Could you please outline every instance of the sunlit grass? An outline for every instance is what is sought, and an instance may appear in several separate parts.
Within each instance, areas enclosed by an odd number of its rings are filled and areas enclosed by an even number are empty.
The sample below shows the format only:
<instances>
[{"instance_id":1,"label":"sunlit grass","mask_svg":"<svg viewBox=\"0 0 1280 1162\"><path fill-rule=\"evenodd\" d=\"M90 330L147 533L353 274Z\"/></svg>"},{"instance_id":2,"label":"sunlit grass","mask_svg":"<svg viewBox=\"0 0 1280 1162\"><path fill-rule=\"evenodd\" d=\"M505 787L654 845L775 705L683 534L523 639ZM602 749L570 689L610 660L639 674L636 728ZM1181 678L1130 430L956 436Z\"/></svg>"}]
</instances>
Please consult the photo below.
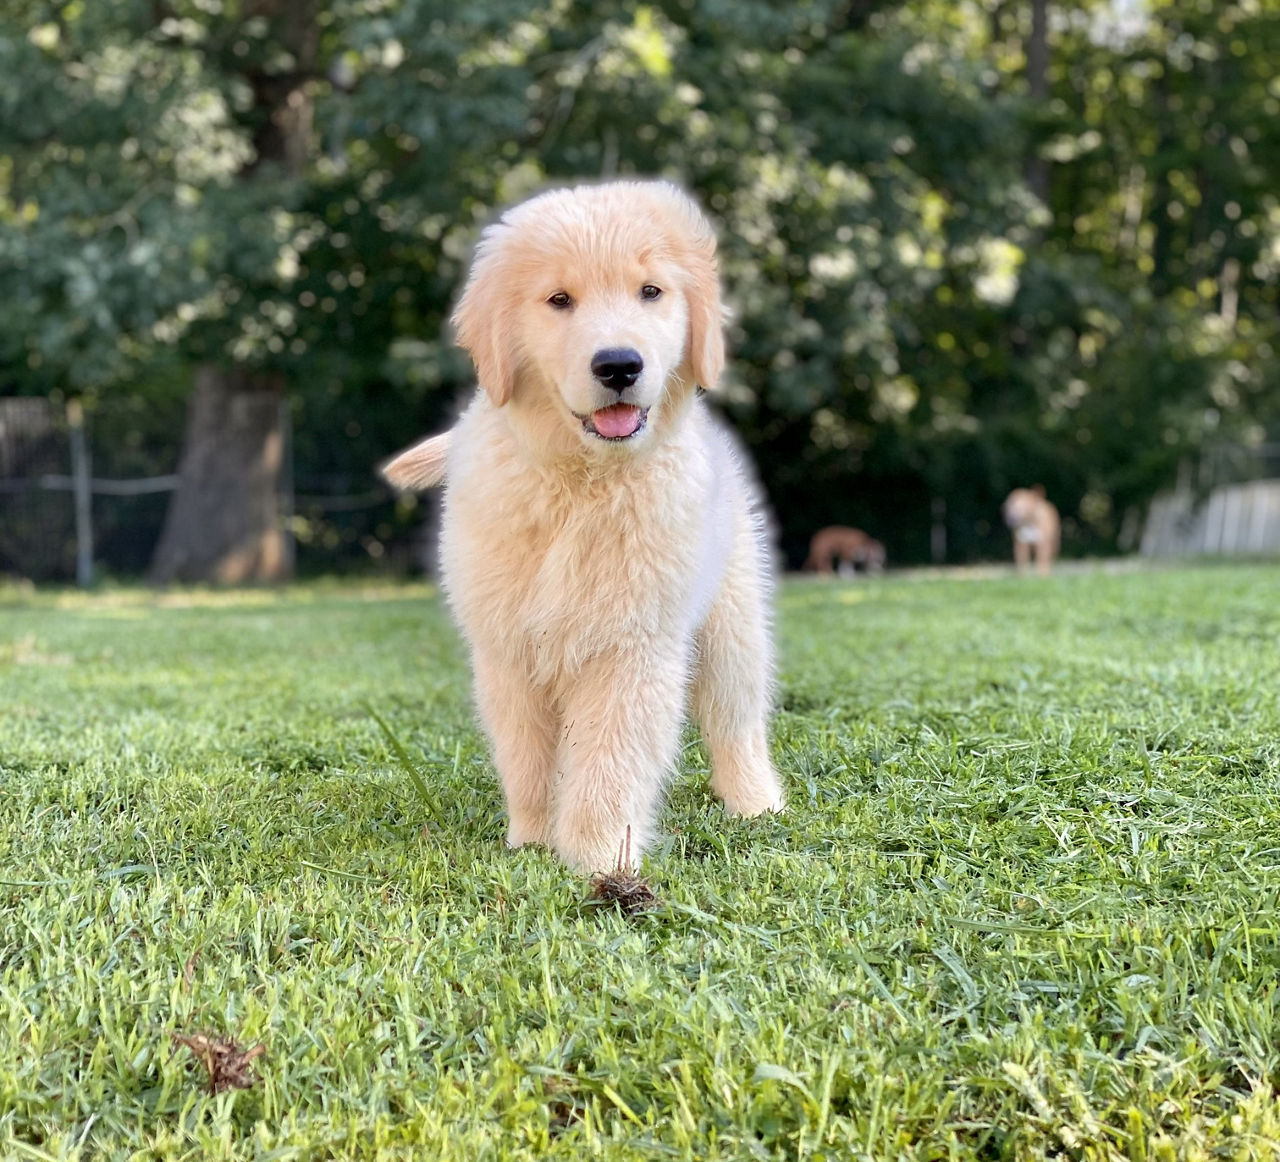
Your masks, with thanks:
<instances>
[{"instance_id":1,"label":"sunlit grass","mask_svg":"<svg viewBox=\"0 0 1280 1162\"><path fill-rule=\"evenodd\" d=\"M782 668L774 746L792 804L781 819L727 821L705 792L705 756L691 736L647 874L659 904L630 918L592 902L590 886L542 850L505 851L500 800L469 708L463 652L431 590L326 586L245 593L0 594L0 1157L709 1158L1274 1158L1280 1150L1278 975L1280 960L1280 568L1257 566L1052 578L788 584L779 598ZM252 1086L210 1095L207 1075L172 1038L208 1032L263 1047Z\"/></svg>"}]
</instances>

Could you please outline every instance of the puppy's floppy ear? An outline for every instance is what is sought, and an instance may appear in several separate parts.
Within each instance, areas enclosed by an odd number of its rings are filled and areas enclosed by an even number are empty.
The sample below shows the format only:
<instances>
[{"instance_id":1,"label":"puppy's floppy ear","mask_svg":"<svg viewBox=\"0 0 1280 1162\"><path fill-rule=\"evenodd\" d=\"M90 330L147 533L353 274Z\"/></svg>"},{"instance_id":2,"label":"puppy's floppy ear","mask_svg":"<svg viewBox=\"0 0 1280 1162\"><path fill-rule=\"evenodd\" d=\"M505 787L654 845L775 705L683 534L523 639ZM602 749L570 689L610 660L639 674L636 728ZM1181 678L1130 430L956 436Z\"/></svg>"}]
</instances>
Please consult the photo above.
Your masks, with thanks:
<instances>
[{"instance_id":1,"label":"puppy's floppy ear","mask_svg":"<svg viewBox=\"0 0 1280 1162\"><path fill-rule=\"evenodd\" d=\"M515 387L516 370L506 298L500 275L497 231L505 229L500 223L485 229L474 257L470 275L452 318L458 345L469 353L475 366L479 383L495 406L502 406L510 399Z\"/></svg>"},{"instance_id":2,"label":"puppy's floppy ear","mask_svg":"<svg viewBox=\"0 0 1280 1162\"><path fill-rule=\"evenodd\" d=\"M689 357L695 383L708 390L714 390L723 371L726 355L723 329L725 313L721 297L716 260L713 248L705 259L697 260L691 271L687 292L689 312Z\"/></svg>"},{"instance_id":3,"label":"puppy's floppy ear","mask_svg":"<svg viewBox=\"0 0 1280 1162\"><path fill-rule=\"evenodd\" d=\"M716 238L713 228L694 201L676 186L665 182L658 185L662 195L667 201L682 235L679 260L686 273L685 293L689 312L688 358L695 383L709 391L715 388L723 370L726 356L723 328L726 313L721 294L716 253Z\"/></svg>"},{"instance_id":4,"label":"puppy's floppy ear","mask_svg":"<svg viewBox=\"0 0 1280 1162\"><path fill-rule=\"evenodd\" d=\"M445 477L447 455L451 433L447 431L419 442L382 465L379 471L386 481L400 490L419 490L432 487L440 483Z\"/></svg>"}]
</instances>

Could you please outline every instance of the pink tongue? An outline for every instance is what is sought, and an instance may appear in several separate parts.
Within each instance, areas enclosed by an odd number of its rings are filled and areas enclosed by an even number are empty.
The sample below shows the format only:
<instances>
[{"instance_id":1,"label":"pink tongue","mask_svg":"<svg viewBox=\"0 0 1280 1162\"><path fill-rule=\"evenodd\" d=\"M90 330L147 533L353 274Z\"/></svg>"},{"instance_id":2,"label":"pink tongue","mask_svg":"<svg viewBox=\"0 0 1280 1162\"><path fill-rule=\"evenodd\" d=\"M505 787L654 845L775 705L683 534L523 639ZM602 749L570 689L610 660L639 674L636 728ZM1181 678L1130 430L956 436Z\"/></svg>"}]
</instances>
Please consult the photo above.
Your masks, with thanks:
<instances>
[{"instance_id":1,"label":"pink tongue","mask_svg":"<svg viewBox=\"0 0 1280 1162\"><path fill-rule=\"evenodd\" d=\"M623 404L615 404L592 413L592 423L597 433L606 438L620 438L629 436L639 429L641 418L641 409L635 405Z\"/></svg>"}]
</instances>

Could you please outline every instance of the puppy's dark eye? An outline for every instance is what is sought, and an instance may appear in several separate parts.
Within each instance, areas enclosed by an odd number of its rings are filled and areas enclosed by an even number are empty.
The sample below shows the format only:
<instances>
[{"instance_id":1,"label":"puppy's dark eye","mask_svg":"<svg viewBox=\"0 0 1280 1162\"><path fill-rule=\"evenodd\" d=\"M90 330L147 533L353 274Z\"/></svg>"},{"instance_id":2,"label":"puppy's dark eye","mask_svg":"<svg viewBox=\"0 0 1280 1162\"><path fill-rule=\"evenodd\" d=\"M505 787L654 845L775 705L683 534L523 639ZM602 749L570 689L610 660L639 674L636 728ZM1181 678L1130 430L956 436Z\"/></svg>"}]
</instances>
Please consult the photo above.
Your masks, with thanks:
<instances>
[{"instance_id":1,"label":"puppy's dark eye","mask_svg":"<svg viewBox=\"0 0 1280 1162\"><path fill-rule=\"evenodd\" d=\"M652 284L646 284L641 288L640 295L643 300L650 301L658 299L663 293L661 288Z\"/></svg>"},{"instance_id":2,"label":"puppy's dark eye","mask_svg":"<svg viewBox=\"0 0 1280 1162\"><path fill-rule=\"evenodd\" d=\"M556 292L550 296L546 301L554 308L558 310L566 310L572 307L573 303L571 296L564 292Z\"/></svg>"}]
</instances>

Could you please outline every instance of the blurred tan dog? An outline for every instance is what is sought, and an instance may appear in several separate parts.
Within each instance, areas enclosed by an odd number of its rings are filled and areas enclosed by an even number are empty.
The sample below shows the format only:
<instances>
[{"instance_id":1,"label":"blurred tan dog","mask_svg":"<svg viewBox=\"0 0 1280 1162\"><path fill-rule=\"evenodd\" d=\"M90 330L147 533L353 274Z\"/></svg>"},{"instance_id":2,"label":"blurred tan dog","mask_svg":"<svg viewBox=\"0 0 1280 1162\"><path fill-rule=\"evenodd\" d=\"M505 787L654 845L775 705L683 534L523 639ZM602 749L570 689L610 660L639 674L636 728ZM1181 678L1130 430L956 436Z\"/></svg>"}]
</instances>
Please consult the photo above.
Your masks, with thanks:
<instances>
[{"instance_id":1,"label":"blurred tan dog","mask_svg":"<svg viewBox=\"0 0 1280 1162\"><path fill-rule=\"evenodd\" d=\"M770 565L757 489L741 452L698 397L697 386L714 389L725 359L714 231L691 200L671 184L620 182L550 191L513 208L484 232L454 320L459 344L471 353L482 389L451 431L407 450L384 466L385 477L398 487L419 488L446 479L440 546L444 591L470 645L477 701L507 798L509 845L546 842L577 870L606 870L640 853L651 840L665 780L678 757L686 699L709 747L712 788L735 815L781 810L784 797L766 745L771 676Z\"/></svg>"},{"instance_id":2,"label":"blurred tan dog","mask_svg":"<svg viewBox=\"0 0 1280 1162\"><path fill-rule=\"evenodd\" d=\"M826 576L837 572L843 576L853 574L860 564L867 573L882 572L887 559L884 545L861 530L844 526L828 526L815 533L811 540L809 556L804 567Z\"/></svg>"},{"instance_id":3,"label":"blurred tan dog","mask_svg":"<svg viewBox=\"0 0 1280 1162\"><path fill-rule=\"evenodd\" d=\"M1058 510L1046 498L1043 486L1038 484L1032 488L1015 488L1006 499L1002 507L1003 519L1012 532L1015 563L1020 572L1026 570L1034 553L1037 571L1042 575L1048 575L1060 547L1060 520Z\"/></svg>"}]
</instances>

